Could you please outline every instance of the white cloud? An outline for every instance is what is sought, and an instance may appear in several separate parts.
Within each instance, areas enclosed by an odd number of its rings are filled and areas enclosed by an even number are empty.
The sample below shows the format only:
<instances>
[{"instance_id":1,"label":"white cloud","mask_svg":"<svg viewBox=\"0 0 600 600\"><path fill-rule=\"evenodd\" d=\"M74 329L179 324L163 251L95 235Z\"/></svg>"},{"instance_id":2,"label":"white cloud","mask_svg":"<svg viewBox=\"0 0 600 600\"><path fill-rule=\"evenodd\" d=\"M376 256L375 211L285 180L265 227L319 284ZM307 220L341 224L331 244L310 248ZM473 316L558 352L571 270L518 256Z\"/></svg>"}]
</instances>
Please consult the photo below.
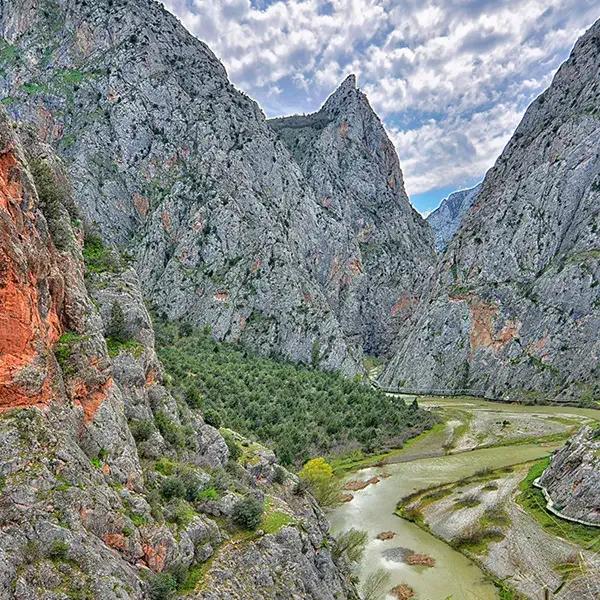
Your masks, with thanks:
<instances>
[{"instance_id":1,"label":"white cloud","mask_svg":"<svg viewBox=\"0 0 600 600\"><path fill-rule=\"evenodd\" d=\"M506 105L500 104L488 110L473 114L469 117L457 116L448 116L438 121L431 120L414 129L406 130L387 128L390 136L402 158L402 164L407 190L412 194L417 194L448 185L455 185L457 189L485 173L499 155L521 118L521 110L513 104Z\"/></svg>"},{"instance_id":2,"label":"white cloud","mask_svg":"<svg viewBox=\"0 0 600 600\"><path fill-rule=\"evenodd\" d=\"M177 15L191 32L208 44L224 63L233 82L274 113L313 112L349 72L356 73L374 108L382 117L398 149L409 193L414 194L480 177L489 168L512 133L528 103L548 84L552 75L577 38L598 17L596 0L363 0L166 0L164 5Z\"/></svg>"}]
</instances>

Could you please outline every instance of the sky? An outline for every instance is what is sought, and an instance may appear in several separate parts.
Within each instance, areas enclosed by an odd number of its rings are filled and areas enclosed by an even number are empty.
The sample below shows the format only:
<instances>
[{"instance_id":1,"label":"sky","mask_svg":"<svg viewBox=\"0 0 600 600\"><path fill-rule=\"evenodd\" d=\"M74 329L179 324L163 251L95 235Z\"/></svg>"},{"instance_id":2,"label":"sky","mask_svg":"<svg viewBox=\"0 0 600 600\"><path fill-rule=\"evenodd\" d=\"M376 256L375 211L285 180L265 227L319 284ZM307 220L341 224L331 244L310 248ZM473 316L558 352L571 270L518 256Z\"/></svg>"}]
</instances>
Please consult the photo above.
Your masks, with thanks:
<instances>
[{"instance_id":1,"label":"sky","mask_svg":"<svg viewBox=\"0 0 600 600\"><path fill-rule=\"evenodd\" d=\"M409 198L422 214L426 214L453 190L468 188L480 181L499 155L531 101L549 85L556 70L567 57L577 38L600 16L597 0L165 0L165 7L176 14L189 31L208 44L223 63L234 85L258 101L268 117L315 112L349 73L356 73L359 85L382 120L398 152Z\"/></svg>"}]
</instances>

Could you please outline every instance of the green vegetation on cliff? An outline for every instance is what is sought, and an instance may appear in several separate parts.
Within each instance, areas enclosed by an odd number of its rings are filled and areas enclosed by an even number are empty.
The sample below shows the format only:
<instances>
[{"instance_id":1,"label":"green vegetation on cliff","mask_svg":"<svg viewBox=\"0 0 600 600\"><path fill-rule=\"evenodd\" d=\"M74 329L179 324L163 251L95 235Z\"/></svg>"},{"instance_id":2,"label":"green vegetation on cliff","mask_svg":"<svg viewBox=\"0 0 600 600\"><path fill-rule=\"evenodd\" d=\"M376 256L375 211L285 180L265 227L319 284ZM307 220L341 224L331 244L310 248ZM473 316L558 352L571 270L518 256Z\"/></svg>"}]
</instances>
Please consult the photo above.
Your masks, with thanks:
<instances>
[{"instance_id":1,"label":"green vegetation on cliff","mask_svg":"<svg viewBox=\"0 0 600 600\"><path fill-rule=\"evenodd\" d=\"M416 405L406 406L403 400L389 397L361 382L348 379L338 374L257 355L239 345L214 341L207 330L195 330L188 326L161 323L155 318L158 354L167 371L179 385L179 391L190 404L246 435L252 435L272 445L280 461L285 464L299 464L316 455L331 455L357 448L367 452L382 448L400 446L406 439L419 433L433 424L433 416Z\"/></svg>"}]
</instances>

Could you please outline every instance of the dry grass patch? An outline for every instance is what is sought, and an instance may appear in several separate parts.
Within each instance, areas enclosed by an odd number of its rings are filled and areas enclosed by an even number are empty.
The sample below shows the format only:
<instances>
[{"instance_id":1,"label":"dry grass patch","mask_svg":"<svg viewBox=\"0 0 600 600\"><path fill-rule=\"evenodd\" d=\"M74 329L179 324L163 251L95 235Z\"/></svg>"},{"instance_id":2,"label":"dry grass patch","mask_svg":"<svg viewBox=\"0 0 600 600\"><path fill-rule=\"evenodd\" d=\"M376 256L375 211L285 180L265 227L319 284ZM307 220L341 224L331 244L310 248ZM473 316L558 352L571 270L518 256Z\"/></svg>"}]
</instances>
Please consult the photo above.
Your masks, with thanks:
<instances>
[{"instance_id":1,"label":"dry grass patch","mask_svg":"<svg viewBox=\"0 0 600 600\"><path fill-rule=\"evenodd\" d=\"M409 586L405 584L401 584L396 586L390 590L390 594L397 600L410 600L415 597L415 593L413 589Z\"/></svg>"},{"instance_id":2,"label":"dry grass patch","mask_svg":"<svg viewBox=\"0 0 600 600\"><path fill-rule=\"evenodd\" d=\"M425 554L417 553L409 555L406 559L406 563L409 565L413 565L431 567L435 566L435 559L432 557Z\"/></svg>"},{"instance_id":3,"label":"dry grass patch","mask_svg":"<svg viewBox=\"0 0 600 600\"><path fill-rule=\"evenodd\" d=\"M486 553L490 543L501 541L505 537L503 531L498 527L489 526L473 525L463 533L453 538L450 543L454 548L460 551L465 551L480 555Z\"/></svg>"},{"instance_id":4,"label":"dry grass patch","mask_svg":"<svg viewBox=\"0 0 600 600\"><path fill-rule=\"evenodd\" d=\"M476 494L473 493L456 500L453 505L453 509L457 510L465 508L472 508L482 503Z\"/></svg>"}]
</instances>

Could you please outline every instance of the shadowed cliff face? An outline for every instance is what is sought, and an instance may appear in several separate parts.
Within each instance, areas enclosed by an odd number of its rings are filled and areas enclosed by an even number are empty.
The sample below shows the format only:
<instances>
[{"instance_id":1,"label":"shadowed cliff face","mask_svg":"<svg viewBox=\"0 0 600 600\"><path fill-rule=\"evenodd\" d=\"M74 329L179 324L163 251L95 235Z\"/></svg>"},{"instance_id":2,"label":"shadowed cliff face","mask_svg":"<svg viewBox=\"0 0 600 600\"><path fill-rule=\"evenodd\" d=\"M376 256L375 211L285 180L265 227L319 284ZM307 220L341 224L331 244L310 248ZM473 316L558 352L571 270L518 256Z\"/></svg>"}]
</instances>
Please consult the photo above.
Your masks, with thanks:
<instances>
[{"instance_id":1,"label":"shadowed cliff face","mask_svg":"<svg viewBox=\"0 0 600 600\"><path fill-rule=\"evenodd\" d=\"M381 378L386 385L404 384L419 388L467 388L501 398L524 401L591 401L599 397L600 265L600 110L600 22L596 23L577 43L568 61L560 68L550 87L530 106L507 147L487 175L476 200L439 263L425 299L398 338L398 351Z\"/></svg>"},{"instance_id":2,"label":"shadowed cliff face","mask_svg":"<svg viewBox=\"0 0 600 600\"><path fill-rule=\"evenodd\" d=\"M53 144L68 164L78 205L85 220L96 225L105 240L126 248L134 257L146 296L169 317L211 327L215 338L244 342L257 350L353 374L361 371L361 345L374 352L385 352L400 316L391 307L401 299L417 296L411 270L427 271L433 259L429 230L408 205L395 152L363 95L345 83L322 110L331 123L318 139L318 154L329 159L313 172L309 163L299 164L268 124L256 103L230 85L223 67L207 46L187 33L176 19L153 0L28 3L14 0L3 5L0 27L5 49L1 65L6 74L0 85L9 111L18 119L34 124L41 138Z\"/></svg>"}]
</instances>

